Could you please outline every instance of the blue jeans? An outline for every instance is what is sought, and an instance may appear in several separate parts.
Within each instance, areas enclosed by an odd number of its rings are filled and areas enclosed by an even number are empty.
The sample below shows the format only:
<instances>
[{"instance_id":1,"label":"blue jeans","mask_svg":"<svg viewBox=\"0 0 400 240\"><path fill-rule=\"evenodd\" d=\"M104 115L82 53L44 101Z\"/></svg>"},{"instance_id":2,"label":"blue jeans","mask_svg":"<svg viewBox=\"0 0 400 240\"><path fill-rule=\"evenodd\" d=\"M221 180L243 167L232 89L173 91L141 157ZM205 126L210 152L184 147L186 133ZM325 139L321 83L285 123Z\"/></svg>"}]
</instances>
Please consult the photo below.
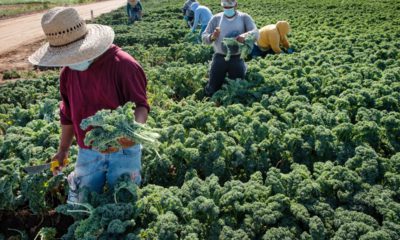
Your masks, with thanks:
<instances>
[{"instance_id":1,"label":"blue jeans","mask_svg":"<svg viewBox=\"0 0 400 240\"><path fill-rule=\"evenodd\" d=\"M103 154L97 151L89 149L79 149L77 161L75 165L75 169L68 177L69 188L68 201L75 202L81 202L83 196L79 192L79 188L86 187L91 191L101 193L106 181L112 189L120 176L124 174L129 174L132 181L139 185L141 182L141 176L140 172L141 168L141 151L142 147L139 143L131 147L126 148L114 153L107 154Z\"/></svg>"}]
</instances>

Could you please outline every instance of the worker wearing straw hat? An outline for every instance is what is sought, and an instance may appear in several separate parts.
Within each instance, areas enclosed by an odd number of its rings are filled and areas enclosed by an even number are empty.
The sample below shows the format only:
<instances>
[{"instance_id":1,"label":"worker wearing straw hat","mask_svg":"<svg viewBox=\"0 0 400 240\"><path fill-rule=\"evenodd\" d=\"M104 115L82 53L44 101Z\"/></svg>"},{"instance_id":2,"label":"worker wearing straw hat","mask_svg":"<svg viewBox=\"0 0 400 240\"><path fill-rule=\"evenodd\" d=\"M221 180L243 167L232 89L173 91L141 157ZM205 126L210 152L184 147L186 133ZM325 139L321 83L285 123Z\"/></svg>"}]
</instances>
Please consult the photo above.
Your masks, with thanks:
<instances>
[{"instance_id":1,"label":"worker wearing straw hat","mask_svg":"<svg viewBox=\"0 0 400 240\"><path fill-rule=\"evenodd\" d=\"M210 67L209 80L205 88L205 96L212 96L215 92L221 88L225 80L226 74L230 79L245 78L246 66L243 59L240 58L239 48L230 48L232 55L228 61L225 61L225 57L227 53L227 47L223 45L223 38L234 38L239 42L244 43L246 35L251 34L256 42L259 34L256 26L252 18L247 14L236 10L238 4L236 0L221 0L221 5L224 11L213 16L208 24L206 29L202 35L202 39L204 43L213 45L214 53Z\"/></svg>"},{"instance_id":2,"label":"worker wearing straw hat","mask_svg":"<svg viewBox=\"0 0 400 240\"><path fill-rule=\"evenodd\" d=\"M101 192L106 181L111 186L116 183L117 178L123 174L129 174L132 180L138 184L141 182L141 146L125 138L119 139L123 149L114 153L112 148L105 152L97 152L84 144L85 132L79 126L83 119L93 115L101 109L115 109L129 101L134 102L136 106L134 112L136 122L145 123L147 119L149 108L146 95L146 87L147 81L143 69L134 58L113 44L114 32L111 27L95 24L86 24L74 8L53 8L43 15L41 23L47 42L28 58L31 63L38 66L61 67L60 84L61 103L60 108L61 137L58 151L54 157L62 166L52 174L57 174L63 166L63 159L67 158L74 135L79 148L78 157L74 171L67 177L70 187L69 200L74 202L81 201L81 197L78 193L81 187L86 187L93 191Z\"/></svg>"}]
</instances>

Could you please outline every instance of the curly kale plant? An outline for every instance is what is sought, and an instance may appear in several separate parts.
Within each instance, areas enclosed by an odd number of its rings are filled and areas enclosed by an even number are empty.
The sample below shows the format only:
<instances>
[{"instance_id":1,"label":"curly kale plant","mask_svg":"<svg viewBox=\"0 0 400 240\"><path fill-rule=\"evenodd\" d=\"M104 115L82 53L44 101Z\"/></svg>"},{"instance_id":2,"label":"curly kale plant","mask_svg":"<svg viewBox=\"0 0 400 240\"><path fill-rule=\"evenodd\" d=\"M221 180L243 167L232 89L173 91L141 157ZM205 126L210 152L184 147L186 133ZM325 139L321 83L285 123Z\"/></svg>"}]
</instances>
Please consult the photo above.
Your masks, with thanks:
<instances>
[{"instance_id":1,"label":"curly kale plant","mask_svg":"<svg viewBox=\"0 0 400 240\"><path fill-rule=\"evenodd\" d=\"M44 227L40 229L40 230L36 236L34 240L39 240L40 237L40 240L52 240L56 238L56 234L57 232L55 228L48 227Z\"/></svg>"},{"instance_id":2,"label":"curly kale plant","mask_svg":"<svg viewBox=\"0 0 400 240\"><path fill-rule=\"evenodd\" d=\"M81 129L86 130L92 127L86 135L84 140L86 145L90 145L100 151L105 151L111 147L119 149L122 148L117 139L125 137L145 146L148 146L154 149L158 147L159 141L158 143L159 134L147 125L139 123L134 120L133 107L133 103L129 102L122 107L119 107L113 111L109 110L100 110L95 115L82 120L80 125Z\"/></svg>"}]
</instances>

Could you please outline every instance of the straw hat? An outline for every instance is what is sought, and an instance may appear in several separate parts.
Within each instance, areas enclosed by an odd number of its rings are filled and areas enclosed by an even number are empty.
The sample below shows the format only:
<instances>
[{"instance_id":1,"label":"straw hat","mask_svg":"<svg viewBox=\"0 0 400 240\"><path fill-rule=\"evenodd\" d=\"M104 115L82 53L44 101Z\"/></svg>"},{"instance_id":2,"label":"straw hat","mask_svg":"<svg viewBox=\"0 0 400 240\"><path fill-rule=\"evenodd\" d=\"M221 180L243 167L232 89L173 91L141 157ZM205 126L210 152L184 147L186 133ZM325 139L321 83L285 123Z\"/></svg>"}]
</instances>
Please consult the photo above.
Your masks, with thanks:
<instances>
[{"instance_id":1,"label":"straw hat","mask_svg":"<svg viewBox=\"0 0 400 240\"><path fill-rule=\"evenodd\" d=\"M79 63L96 58L106 51L111 45L114 39L114 32L111 27L95 24L86 24L84 20L80 17L77 11L73 8L56 7L50 10L42 16L42 28L46 36L47 43L40 48L27 59L34 65L47 66L65 66Z\"/></svg>"}]
</instances>

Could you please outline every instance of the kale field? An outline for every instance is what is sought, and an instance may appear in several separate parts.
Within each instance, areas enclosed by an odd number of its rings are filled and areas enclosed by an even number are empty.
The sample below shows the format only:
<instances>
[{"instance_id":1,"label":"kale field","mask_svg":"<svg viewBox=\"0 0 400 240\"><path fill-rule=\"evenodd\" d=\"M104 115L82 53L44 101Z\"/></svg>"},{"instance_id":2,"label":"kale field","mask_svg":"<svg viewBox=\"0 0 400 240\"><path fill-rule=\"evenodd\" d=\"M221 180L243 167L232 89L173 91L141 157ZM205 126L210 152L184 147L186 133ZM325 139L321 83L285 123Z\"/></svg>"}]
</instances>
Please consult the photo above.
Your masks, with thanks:
<instances>
[{"instance_id":1,"label":"kale field","mask_svg":"<svg viewBox=\"0 0 400 240\"><path fill-rule=\"evenodd\" d=\"M273 55L246 61L248 69L245 80L231 80L210 99L203 97L203 90L208 78L208 69L213 51L211 46L193 43L194 36L190 35L181 14L182 0L144 0L144 20L127 26L126 8L96 18L96 23L112 26L116 34L115 43L136 58L144 68L148 79L148 94L151 107L148 124L161 130L160 159L152 150L144 149L142 161L143 184L139 187L123 179L112 189L106 189L104 194L86 193L87 203L72 208L65 203L68 187L65 177L72 171L77 154L76 143L70 151L71 163L62 175L53 177L49 171L30 176L23 172L23 167L43 163L56 153L60 136L58 75L51 73L39 79L28 79L0 86L0 239L118 239L202 239L325 240L329 239L400 240L400 2L396 0L298 0L239 0L238 10L251 14L258 28L282 20L290 21L292 31L288 38L294 50L293 54ZM214 14L221 11L218 0L203 0Z\"/></svg>"}]
</instances>

